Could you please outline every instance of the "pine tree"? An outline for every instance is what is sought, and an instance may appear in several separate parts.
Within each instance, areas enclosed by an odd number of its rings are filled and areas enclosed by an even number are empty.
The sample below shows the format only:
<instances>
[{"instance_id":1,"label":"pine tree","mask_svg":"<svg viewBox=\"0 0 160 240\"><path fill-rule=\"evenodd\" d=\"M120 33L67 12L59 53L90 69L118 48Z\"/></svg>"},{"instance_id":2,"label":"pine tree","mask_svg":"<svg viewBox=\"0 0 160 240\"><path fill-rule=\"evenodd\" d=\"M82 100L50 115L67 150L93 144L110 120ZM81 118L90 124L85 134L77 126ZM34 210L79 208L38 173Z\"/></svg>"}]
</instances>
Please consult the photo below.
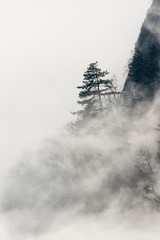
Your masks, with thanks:
<instances>
[{"instance_id":1,"label":"pine tree","mask_svg":"<svg viewBox=\"0 0 160 240\"><path fill-rule=\"evenodd\" d=\"M85 118L90 117L94 117L100 114L104 113L104 112L106 108L106 95L112 95L119 94L116 89L117 88L113 86L113 80L104 79L105 76L109 74L109 72L107 71L103 71L99 68L98 67L98 62L94 62L96 63L91 63L83 75L84 79L83 80L83 85L76 88L81 89L79 96L80 100L77 103L81 105L83 109L75 113L78 114L78 117Z\"/></svg>"},{"instance_id":2,"label":"pine tree","mask_svg":"<svg viewBox=\"0 0 160 240\"><path fill-rule=\"evenodd\" d=\"M138 82L140 83L144 78L144 71L145 73L144 68L145 66L143 57L141 51L137 48L136 47L132 58L131 61L128 66L129 68L129 76L135 79L133 80L138 83Z\"/></svg>"}]
</instances>

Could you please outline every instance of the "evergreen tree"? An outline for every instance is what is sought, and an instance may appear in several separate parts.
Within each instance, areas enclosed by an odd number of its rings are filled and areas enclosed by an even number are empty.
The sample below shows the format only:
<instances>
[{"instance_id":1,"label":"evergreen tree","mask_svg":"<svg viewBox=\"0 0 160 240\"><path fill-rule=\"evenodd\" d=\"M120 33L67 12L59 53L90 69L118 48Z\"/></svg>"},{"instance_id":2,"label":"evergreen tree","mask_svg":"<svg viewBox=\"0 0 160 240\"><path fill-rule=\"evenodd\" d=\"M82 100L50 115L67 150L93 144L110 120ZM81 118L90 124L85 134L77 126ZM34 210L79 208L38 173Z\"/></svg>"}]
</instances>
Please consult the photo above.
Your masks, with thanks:
<instances>
[{"instance_id":1,"label":"evergreen tree","mask_svg":"<svg viewBox=\"0 0 160 240\"><path fill-rule=\"evenodd\" d=\"M131 61L128 66L129 68L129 76L133 78L135 82L140 83L142 80L143 82L144 76L144 71L145 73L144 68L145 66L143 57L141 51L137 48L136 47L132 58Z\"/></svg>"},{"instance_id":2,"label":"evergreen tree","mask_svg":"<svg viewBox=\"0 0 160 240\"><path fill-rule=\"evenodd\" d=\"M83 109L75 113L79 115L77 116L83 118L98 116L97 115L104 112L106 108L106 95L114 95L119 93L116 91L116 87L113 86L113 80L104 79L105 76L109 74L108 71L103 71L99 68L98 67L98 62L94 62L96 63L91 63L83 75L84 79L83 80L83 85L76 88L81 89L79 96L80 100L77 103L81 105Z\"/></svg>"}]
</instances>

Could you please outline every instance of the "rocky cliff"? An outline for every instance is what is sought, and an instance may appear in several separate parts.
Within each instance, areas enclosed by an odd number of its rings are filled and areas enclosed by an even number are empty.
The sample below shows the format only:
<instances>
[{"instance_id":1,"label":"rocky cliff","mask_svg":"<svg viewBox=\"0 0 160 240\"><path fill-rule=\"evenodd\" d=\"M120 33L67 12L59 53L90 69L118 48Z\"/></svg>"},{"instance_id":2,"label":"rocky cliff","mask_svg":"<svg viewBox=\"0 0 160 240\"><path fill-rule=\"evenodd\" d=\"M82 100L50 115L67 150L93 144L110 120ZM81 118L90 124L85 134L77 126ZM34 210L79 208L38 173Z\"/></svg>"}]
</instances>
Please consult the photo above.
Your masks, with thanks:
<instances>
[{"instance_id":1,"label":"rocky cliff","mask_svg":"<svg viewBox=\"0 0 160 240\"><path fill-rule=\"evenodd\" d=\"M124 85L122 96L125 102L129 103L133 105L140 101L148 100L152 100L160 88L160 29L160 0L154 0L148 12L145 20L143 24L137 41L135 46L135 50L131 61L129 65L129 71L128 76Z\"/></svg>"}]
</instances>

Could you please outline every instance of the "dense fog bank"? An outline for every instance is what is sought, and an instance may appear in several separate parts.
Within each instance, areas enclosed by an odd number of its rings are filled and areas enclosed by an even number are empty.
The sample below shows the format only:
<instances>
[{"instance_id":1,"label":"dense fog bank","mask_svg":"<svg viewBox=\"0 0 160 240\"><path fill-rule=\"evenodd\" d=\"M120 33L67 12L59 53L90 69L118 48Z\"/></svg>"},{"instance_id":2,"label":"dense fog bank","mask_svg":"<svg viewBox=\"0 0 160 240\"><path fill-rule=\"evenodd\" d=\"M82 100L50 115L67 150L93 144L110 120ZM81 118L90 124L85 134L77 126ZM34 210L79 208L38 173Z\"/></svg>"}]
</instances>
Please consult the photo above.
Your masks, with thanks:
<instances>
[{"instance_id":1,"label":"dense fog bank","mask_svg":"<svg viewBox=\"0 0 160 240\"><path fill-rule=\"evenodd\" d=\"M107 116L96 118L83 124L77 128L77 125L72 124L65 130L57 136L46 140L38 152L25 154L17 166L13 168L10 174L6 179L6 185L3 192L1 200L1 213L13 230L22 233L31 234L39 234L44 232L54 225L56 226L60 219L65 222L69 220L71 222L78 218L82 219L93 218L105 219L106 224L112 218L118 219L132 225L136 225L137 217L142 218L140 226L148 220L148 216L157 215L159 211L159 172L160 167L159 148L159 116L156 114L160 107L157 99L148 111L142 116L126 116L120 108L114 111ZM151 168L152 173L150 172L149 165Z\"/></svg>"}]
</instances>

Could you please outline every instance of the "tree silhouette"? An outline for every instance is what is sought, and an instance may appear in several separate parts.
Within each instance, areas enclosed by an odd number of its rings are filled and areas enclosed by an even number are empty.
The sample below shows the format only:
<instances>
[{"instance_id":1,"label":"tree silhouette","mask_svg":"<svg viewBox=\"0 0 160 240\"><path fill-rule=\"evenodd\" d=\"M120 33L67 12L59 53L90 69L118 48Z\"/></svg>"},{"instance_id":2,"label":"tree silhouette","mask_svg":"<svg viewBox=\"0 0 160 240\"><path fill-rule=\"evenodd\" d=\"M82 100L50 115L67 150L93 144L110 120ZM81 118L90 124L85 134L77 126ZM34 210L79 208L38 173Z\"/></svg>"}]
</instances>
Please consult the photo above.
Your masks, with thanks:
<instances>
[{"instance_id":1,"label":"tree silhouette","mask_svg":"<svg viewBox=\"0 0 160 240\"><path fill-rule=\"evenodd\" d=\"M103 71L99 68L98 67L98 62L94 62L96 63L91 63L83 75L84 79L83 80L83 85L76 88L81 89L79 96L80 100L77 103L81 105L83 109L75 113L78 114L78 117L85 118L90 117L94 117L104 112L106 108L106 96L114 95L115 97L115 94L119 94L113 84L113 80L111 79L105 79L105 76L109 74L109 72L107 71Z\"/></svg>"}]
</instances>

